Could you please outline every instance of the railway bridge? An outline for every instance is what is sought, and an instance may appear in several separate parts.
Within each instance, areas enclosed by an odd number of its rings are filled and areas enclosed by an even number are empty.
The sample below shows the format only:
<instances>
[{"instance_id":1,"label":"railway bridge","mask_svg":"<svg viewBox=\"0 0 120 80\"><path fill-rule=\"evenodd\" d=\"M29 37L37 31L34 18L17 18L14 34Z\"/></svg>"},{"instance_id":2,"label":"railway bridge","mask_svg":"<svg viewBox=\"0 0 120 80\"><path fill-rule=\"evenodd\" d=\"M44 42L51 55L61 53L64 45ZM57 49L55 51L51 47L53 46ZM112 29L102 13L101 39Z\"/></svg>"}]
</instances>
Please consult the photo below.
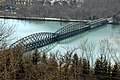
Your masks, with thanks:
<instances>
[{"instance_id":1,"label":"railway bridge","mask_svg":"<svg viewBox=\"0 0 120 80\"><path fill-rule=\"evenodd\" d=\"M79 34L81 32L82 32L95 28L99 27L108 23L108 19L107 18L103 19L105 18L101 18L87 23L86 24L82 24L79 22L70 23L59 29L54 33L48 32L43 32L32 34L21 39L12 44L11 44L9 48L11 49L15 49L18 48L25 52L27 52L33 50L37 48L39 48L54 42L57 41L59 41L72 36Z\"/></svg>"}]
</instances>

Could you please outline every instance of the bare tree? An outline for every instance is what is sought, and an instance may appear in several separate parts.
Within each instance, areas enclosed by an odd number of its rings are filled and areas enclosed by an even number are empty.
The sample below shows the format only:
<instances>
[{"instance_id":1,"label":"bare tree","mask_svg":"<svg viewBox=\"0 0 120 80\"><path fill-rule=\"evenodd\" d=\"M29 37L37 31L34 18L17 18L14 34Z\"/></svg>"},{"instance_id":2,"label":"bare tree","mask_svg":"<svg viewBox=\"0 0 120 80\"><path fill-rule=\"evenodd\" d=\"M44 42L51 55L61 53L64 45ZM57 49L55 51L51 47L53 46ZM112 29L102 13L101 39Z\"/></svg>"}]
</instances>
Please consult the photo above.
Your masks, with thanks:
<instances>
[{"instance_id":1,"label":"bare tree","mask_svg":"<svg viewBox=\"0 0 120 80\"><path fill-rule=\"evenodd\" d=\"M95 51L96 47L95 49L95 43L92 41L88 41L90 40L86 39L82 41L81 42L80 47L79 48L81 52L81 57L84 58L82 57L86 58L86 60L90 61L91 66L93 69L94 63Z\"/></svg>"},{"instance_id":2,"label":"bare tree","mask_svg":"<svg viewBox=\"0 0 120 80\"><path fill-rule=\"evenodd\" d=\"M0 28L0 50L3 55L4 59L3 62L4 60L4 80L7 80L7 54L6 53L8 45L8 41L11 40L10 37L10 35L11 37L14 31L12 30L14 30L13 26L8 26L5 22L1 22L0 25L1 23Z\"/></svg>"}]
</instances>

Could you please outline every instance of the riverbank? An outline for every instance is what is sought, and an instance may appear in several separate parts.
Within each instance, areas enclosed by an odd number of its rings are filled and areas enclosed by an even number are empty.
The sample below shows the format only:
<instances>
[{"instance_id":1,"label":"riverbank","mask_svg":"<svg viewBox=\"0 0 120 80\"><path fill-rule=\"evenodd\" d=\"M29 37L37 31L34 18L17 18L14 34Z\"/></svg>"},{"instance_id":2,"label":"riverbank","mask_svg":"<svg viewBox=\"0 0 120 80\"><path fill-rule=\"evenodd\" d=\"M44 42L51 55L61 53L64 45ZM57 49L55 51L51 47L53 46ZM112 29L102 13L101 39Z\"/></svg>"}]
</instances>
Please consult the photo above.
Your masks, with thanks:
<instances>
[{"instance_id":1,"label":"riverbank","mask_svg":"<svg viewBox=\"0 0 120 80\"><path fill-rule=\"evenodd\" d=\"M35 20L48 21L55 21L68 22L86 22L84 23L89 22L92 20L79 20L69 19L55 18L48 18L34 17L24 17L10 16L0 16L0 18L9 19L14 19L27 20Z\"/></svg>"}]
</instances>

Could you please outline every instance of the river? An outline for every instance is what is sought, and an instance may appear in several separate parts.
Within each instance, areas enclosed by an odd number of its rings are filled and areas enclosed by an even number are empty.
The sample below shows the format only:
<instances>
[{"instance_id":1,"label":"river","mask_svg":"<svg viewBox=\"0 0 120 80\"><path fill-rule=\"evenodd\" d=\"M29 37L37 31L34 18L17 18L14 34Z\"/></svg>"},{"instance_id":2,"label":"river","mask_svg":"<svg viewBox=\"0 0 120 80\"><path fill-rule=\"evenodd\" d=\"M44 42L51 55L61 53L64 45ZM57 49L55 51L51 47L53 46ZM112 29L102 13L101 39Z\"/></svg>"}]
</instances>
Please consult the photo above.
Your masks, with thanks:
<instances>
[{"instance_id":1,"label":"river","mask_svg":"<svg viewBox=\"0 0 120 80\"><path fill-rule=\"evenodd\" d=\"M94 42L95 46L95 48L99 46L99 42L104 39L106 38L110 38L112 34L113 35L114 33L114 35L118 34L120 29L119 25L115 25L107 24L108 25L101 26L98 28L94 29L84 32L72 37L66 39L58 42L53 43L42 48L40 48L41 51L50 52L54 52L59 50L60 51L63 53L65 53L65 49L72 49L76 47L79 47L81 43L87 39L89 40L87 41L91 41ZM12 42L12 43L20 39L21 38L22 38L31 34L37 33L40 32L54 32L59 29L63 26L67 24L68 23L70 22L66 22L50 21L43 21L35 20L37 21L33 20L24 20L8 19L0 19L0 21L4 22L8 25L16 26L15 27L15 31L14 36L16 37Z\"/></svg>"}]
</instances>

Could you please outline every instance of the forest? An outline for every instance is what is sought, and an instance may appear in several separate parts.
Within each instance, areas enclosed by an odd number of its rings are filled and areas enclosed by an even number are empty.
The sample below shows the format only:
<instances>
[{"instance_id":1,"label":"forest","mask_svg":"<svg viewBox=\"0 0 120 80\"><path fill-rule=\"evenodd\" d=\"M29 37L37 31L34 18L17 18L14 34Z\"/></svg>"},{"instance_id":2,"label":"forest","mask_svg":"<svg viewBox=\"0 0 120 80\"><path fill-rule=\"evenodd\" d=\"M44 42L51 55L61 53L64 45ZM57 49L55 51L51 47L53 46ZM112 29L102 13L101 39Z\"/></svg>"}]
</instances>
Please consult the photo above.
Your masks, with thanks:
<instances>
[{"instance_id":1,"label":"forest","mask_svg":"<svg viewBox=\"0 0 120 80\"><path fill-rule=\"evenodd\" d=\"M14 32L14 27L12 26L6 26L5 24L1 23L3 25L0 25L0 50L0 80L120 80L120 52L119 54L120 47L119 49L120 43L119 38L119 34L110 38L107 38L103 40L101 40L98 48L96 48L96 43L95 45L94 41L90 41L87 39L82 40L84 41L79 41L82 43L79 45L72 49L73 48L64 48L65 50L65 52L58 51L50 53L41 52L40 49L36 49L32 51L27 52L23 52L22 48L20 47L16 49L9 49L8 46L12 39L14 39L13 35L12 35ZM10 37L12 36L13 38Z\"/></svg>"},{"instance_id":2,"label":"forest","mask_svg":"<svg viewBox=\"0 0 120 80\"><path fill-rule=\"evenodd\" d=\"M44 4L41 0L41 2L34 3L34 5L19 5L19 8L17 12L17 16L31 17L35 16L33 17L43 17L56 18L73 19L90 19L90 20L99 18L103 17L101 18L111 17L115 14L120 11L119 9L120 7L120 0L84 0L84 2L78 3L77 4L76 0L72 0L74 1L69 3L68 2L64 0L65 1L61 1L57 0L59 1L55 1L52 5L49 1Z\"/></svg>"},{"instance_id":3,"label":"forest","mask_svg":"<svg viewBox=\"0 0 120 80\"><path fill-rule=\"evenodd\" d=\"M106 18L114 16L117 12L120 12L120 7L119 3L120 5L120 0L79 0L82 2L78 2L78 0L56 0L52 3L51 4L51 0L41 0L37 1L37 0L30 3L22 4L23 0L20 0L19 3L20 3L19 5L16 1L15 3L16 0L8 2L10 1L6 0L7 1L6 4L7 6L15 8L15 13L17 14L13 14L12 12L3 11L5 12L0 12L0 15L5 16L9 16L26 17L32 17L49 18L59 18L69 20L69 19L82 20L82 19L87 20L92 20L100 18Z\"/></svg>"}]
</instances>

